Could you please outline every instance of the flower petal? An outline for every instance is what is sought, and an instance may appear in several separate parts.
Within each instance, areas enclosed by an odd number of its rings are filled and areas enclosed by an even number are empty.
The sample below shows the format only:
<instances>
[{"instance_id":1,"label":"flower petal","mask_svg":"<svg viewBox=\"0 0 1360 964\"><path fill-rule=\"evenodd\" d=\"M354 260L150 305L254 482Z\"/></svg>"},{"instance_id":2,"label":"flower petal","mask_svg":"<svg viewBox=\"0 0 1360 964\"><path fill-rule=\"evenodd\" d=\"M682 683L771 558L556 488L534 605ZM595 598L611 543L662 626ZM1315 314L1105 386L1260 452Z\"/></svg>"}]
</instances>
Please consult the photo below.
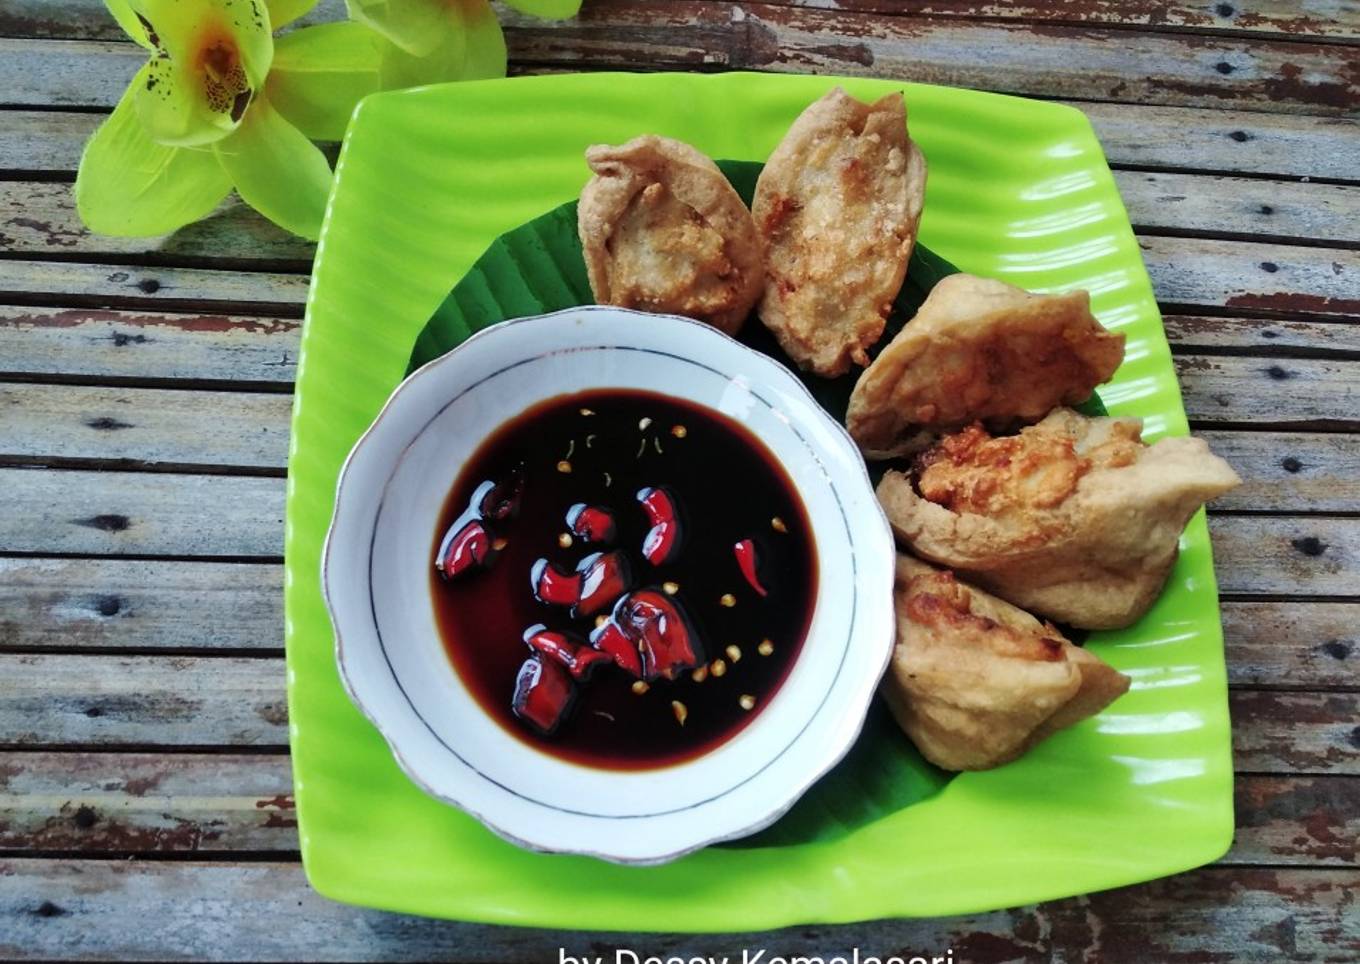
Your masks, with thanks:
<instances>
[{"instance_id":1,"label":"flower petal","mask_svg":"<svg viewBox=\"0 0 1360 964\"><path fill-rule=\"evenodd\" d=\"M319 0L266 0L271 27L275 31L300 17L311 10Z\"/></svg>"},{"instance_id":2,"label":"flower petal","mask_svg":"<svg viewBox=\"0 0 1360 964\"><path fill-rule=\"evenodd\" d=\"M313 240L318 237L332 178L330 167L321 151L276 111L266 96L258 96L238 129L232 135L213 145L213 149L243 199L267 218L289 231Z\"/></svg>"},{"instance_id":3,"label":"flower petal","mask_svg":"<svg viewBox=\"0 0 1360 964\"><path fill-rule=\"evenodd\" d=\"M541 18L550 19L566 19L574 16L578 13L581 6L581 0L505 0L507 5L524 13Z\"/></svg>"},{"instance_id":4,"label":"flower petal","mask_svg":"<svg viewBox=\"0 0 1360 964\"><path fill-rule=\"evenodd\" d=\"M147 49L154 49L154 45L148 37L145 29L128 0L104 0L105 6L123 31L134 41L139 45Z\"/></svg>"},{"instance_id":5,"label":"flower petal","mask_svg":"<svg viewBox=\"0 0 1360 964\"><path fill-rule=\"evenodd\" d=\"M378 89L381 38L363 24L347 21L297 29L279 38L266 89L270 102L282 116L313 140L340 140L357 101Z\"/></svg>"},{"instance_id":6,"label":"flower petal","mask_svg":"<svg viewBox=\"0 0 1360 964\"><path fill-rule=\"evenodd\" d=\"M230 191L230 180L211 151L169 147L155 143L146 135L133 105L133 93L144 79L147 70L144 66L112 113L88 140L81 160L74 191L79 216L90 230L106 235L148 236L166 233L208 215Z\"/></svg>"},{"instance_id":7,"label":"flower petal","mask_svg":"<svg viewBox=\"0 0 1360 964\"><path fill-rule=\"evenodd\" d=\"M441 3L430 0L346 0L347 9L351 18L365 24L412 56L427 56L446 41L445 30L448 19Z\"/></svg>"},{"instance_id":8,"label":"flower petal","mask_svg":"<svg viewBox=\"0 0 1360 964\"><path fill-rule=\"evenodd\" d=\"M382 85L385 90L449 81L470 80L506 76L506 46L500 25L487 0L457 0L446 8L442 25L443 41L422 58L413 56L390 44L383 52Z\"/></svg>"}]
</instances>

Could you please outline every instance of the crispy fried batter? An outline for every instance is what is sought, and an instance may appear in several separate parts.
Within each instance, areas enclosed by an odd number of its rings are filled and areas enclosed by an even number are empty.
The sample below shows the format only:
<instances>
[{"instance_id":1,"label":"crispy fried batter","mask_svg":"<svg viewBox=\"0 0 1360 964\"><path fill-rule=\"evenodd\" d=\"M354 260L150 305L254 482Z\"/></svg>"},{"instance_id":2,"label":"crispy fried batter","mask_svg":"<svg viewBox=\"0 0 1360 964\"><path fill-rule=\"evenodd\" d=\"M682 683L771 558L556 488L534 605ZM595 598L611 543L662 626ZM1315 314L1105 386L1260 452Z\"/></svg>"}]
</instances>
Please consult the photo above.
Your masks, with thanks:
<instances>
[{"instance_id":1,"label":"crispy fried batter","mask_svg":"<svg viewBox=\"0 0 1360 964\"><path fill-rule=\"evenodd\" d=\"M597 302L654 312L683 314L709 323L732 335L738 332L763 290L763 275L759 247L750 213L715 163L692 146L667 138L648 134L618 147L599 145L587 149L586 160L596 175L583 188L578 208L578 228L592 292Z\"/></svg>"},{"instance_id":2,"label":"crispy fried batter","mask_svg":"<svg viewBox=\"0 0 1360 964\"><path fill-rule=\"evenodd\" d=\"M895 593L898 628L897 643L881 690L899 724L930 762L950 770L980 770L1011 762L1048 735L1097 713L1128 689L1129 679L1087 651L1071 645L1052 625L1041 623L1027 613L908 556L898 556Z\"/></svg>"},{"instance_id":3,"label":"crispy fried batter","mask_svg":"<svg viewBox=\"0 0 1360 964\"><path fill-rule=\"evenodd\" d=\"M786 352L799 366L824 376L843 375L853 363L868 364L867 349L880 339L888 312L901 287L914 243L924 197L926 169L924 157L907 133L905 105L901 94L890 94L869 106L835 88L802 112L766 163L757 185L752 208L764 251L766 278L759 314Z\"/></svg>"},{"instance_id":4,"label":"crispy fried batter","mask_svg":"<svg viewBox=\"0 0 1360 964\"><path fill-rule=\"evenodd\" d=\"M1106 331L1091 314L1086 291L1055 295L1034 294L996 280L958 273L939 281L914 317L861 375L848 405L847 428L869 458L907 454L927 443L933 432L950 431L979 419L995 429L1038 420L1056 406L1084 402L1095 386L1111 378L1123 358L1124 335Z\"/></svg>"},{"instance_id":5,"label":"crispy fried batter","mask_svg":"<svg viewBox=\"0 0 1360 964\"><path fill-rule=\"evenodd\" d=\"M919 457L911 475L890 470L880 483L877 494L898 536L920 556L943 565L1014 604L1060 622L1087 629L1117 628L1133 624L1155 602L1177 557L1179 535L1200 505L1240 484L1238 476L1198 438L1166 438L1149 447L1139 441L1141 422L1133 419L1091 418L1060 408L1014 437L993 439L976 426L948 438Z\"/></svg>"}]
</instances>

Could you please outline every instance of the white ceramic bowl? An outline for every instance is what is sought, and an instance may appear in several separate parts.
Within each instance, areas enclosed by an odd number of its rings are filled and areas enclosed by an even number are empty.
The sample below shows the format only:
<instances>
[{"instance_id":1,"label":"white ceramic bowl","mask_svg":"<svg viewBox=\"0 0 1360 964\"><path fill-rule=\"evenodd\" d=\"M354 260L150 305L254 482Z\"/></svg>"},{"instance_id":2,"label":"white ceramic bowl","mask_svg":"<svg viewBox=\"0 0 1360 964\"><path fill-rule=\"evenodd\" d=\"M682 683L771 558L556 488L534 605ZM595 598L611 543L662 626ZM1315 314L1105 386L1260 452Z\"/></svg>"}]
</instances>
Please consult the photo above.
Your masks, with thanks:
<instances>
[{"instance_id":1,"label":"white ceramic bowl","mask_svg":"<svg viewBox=\"0 0 1360 964\"><path fill-rule=\"evenodd\" d=\"M323 557L323 589L336 634L339 668L352 699L385 736L401 766L423 790L474 815L495 832L526 847L633 863L657 863L768 826L844 755L858 735L894 640L892 538L856 447L789 370L710 327L687 319L590 306L506 322L483 331L405 379L352 451L339 479L336 506ZM771 702L735 737L701 757L663 769L631 772L582 767L548 755L508 733L482 710L448 659L438 636L428 574L432 528L458 468L492 431L540 400L599 387L646 389L695 402L740 421L765 443L793 480L812 521L818 558L819 590L808 636L788 677Z\"/></svg>"}]
</instances>

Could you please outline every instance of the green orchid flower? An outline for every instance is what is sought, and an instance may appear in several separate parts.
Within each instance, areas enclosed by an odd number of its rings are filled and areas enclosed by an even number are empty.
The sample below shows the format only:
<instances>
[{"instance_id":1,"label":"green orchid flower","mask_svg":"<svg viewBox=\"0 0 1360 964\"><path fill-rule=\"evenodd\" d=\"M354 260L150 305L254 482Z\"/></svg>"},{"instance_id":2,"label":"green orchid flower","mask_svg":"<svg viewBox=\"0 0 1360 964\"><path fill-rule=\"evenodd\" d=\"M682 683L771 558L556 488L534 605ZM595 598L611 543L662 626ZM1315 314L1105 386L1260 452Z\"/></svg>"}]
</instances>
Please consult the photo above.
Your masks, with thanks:
<instances>
[{"instance_id":1,"label":"green orchid flower","mask_svg":"<svg viewBox=\"0 0 1360 964\"><path fill-rule=\"evenodd\" d=\"M506 75L506 46L501 27L487 0L345 0L350 17L372 28L383 37L380 74L383 90L444 81L481 79ZM505 0L508 5L530 15L551 19L567 19L579 11L581 0Z\"/></svg>"},{"instance_id":2,"label":"green orchid flower","mask_svg":"<svg viewBox=\"0 0 1360 964\"><path fill-rule=\"evenodd\" d=\"M86 144L74 193L81 218L91 230L108 235L145 236L167 233L209 214L233 188L250 205L284 229L313 240L318 236L332 177L330 165L311 139L339 140L356 103L379 86L385 41L358 22L344 22L299 28L275 40L273 31L307 12L317 0L104 0L125 33L151 53L112 113Z\"/></svg>"}]
</instances>

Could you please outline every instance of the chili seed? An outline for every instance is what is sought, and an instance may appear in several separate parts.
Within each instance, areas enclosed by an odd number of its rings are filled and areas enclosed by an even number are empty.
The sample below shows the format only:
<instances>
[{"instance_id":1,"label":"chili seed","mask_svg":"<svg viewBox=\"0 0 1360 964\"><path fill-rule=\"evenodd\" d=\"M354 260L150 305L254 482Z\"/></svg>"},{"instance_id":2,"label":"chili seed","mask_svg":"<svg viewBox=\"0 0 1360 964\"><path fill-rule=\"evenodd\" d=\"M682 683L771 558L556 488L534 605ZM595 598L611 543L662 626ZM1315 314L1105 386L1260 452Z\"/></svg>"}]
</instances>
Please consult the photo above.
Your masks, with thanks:
<instances>
[{"instance_id":1,"label":"chili seed","mask_svg":"<svg viewBox=\"0 0 1360 964\"><path fill-rule=\"evenodd\" d=\"M639 695L645 694L649 689L648 684L642 680L637 680L631 685L631 689L634 694Z\"/></svg>"},{"instance_id":2,"label":"chili seed","mask_svg":"<svg viewBox=\"0 0 1360 964\"><path fill-rule=\"evenodd\" d=\"M573 543L573 538L570 533L564 532L558 536L558 545L562 548L570 548Z\"/></svg>"},{"instance_id":3,"label":"chili seed","mask_svg":"<svg viewBox=\"0 0 1360 964\"><path fill-rule=\"evenodd\" d=\"M774 646L771 640L767 639L763 639L756 649L761 656L768 656L772 654L774 650Z\"/></svg>"},{"instance_id":4,"label":"chili seed","mask_svg":"<svg viewBox=\"0 0 1360 964\"><path fill-rule=\"evenodd\" d=\"M492 541L492 548L497 552L504 550L508 544L508 540L502 537L498 537Z\"/></svg>"},{"instance_id":5,"label":"chili seed","mask_svg":"<svg viewBox=\"0 0 1360 964\"><path fill-rule=\"evenodd\" d=\"M713 661L710 668L711 674L715 677L721 677L726 674L727 666L724 660L720 658Z\"/></svg>"},{"instance_id":6,"label":"chili seed","mask_svg":"<svg viewBox=\"0 0 1360 964\"><path fill-rule=\"evenodd\" d=\"M730 608L736 606L736 599L733 594L727 593L720 598L720 604L724 607Z\"/></svg>"},{"instance_id":7,"label":"chili seed","mask_svg":"<svg viewBox=\"0 0 1360 964\"><path fill-rule=\"evenodd\" d=\"M681 439L685 438L687 434L687 428L683 425L677 424L671 428L671 434L676 438Z\"/></svg>"},{"instance_id":8,"label":"chili seed","mask_svg":"<svg viewBox=\"0 0 1360 964\"><path fill-rule=\"evenodd\" d=\"M692 671L691 676L692 680L697 683L703 682L707 677L709 673L708 667L706 666L701 666Z\"/></svg>"},{"instance_id":9,"label":"chili seed","mask_svg":"<svg viewBox=\"0 0 1360 964\"><path fill-rule=\"evenodd\" d=\"M571 473L572 469L571 463L565 459L557 462L557 469L560 473L569 474Z\"/></svg>"},{"instance_id":10,"label":"chili seed","mask_svg":"<svg viewBox=\"0 0 1360 964\"><path fill-rule=\"evenodd\" d=\"M744 694L739 697L739 704L743 710L749 711L753 709L756 703L755 696L748 694Z\"/></svg>"},{"instance_id":11,"label":"chili seed","mask_svg":"<svg viewBox=\"0 0 1360 964\"><path fill-rule=\"evenodd\" d=\"M669 595L675 595L679 590L679 584L673 581L667 581L662 584L663 591Z\"/></svg>"},{"instance_id":12,"label":"chili seed","mask_svg":"<svg viewBox=\"0 0 1360 964\"><path fill-rule=\"evenodd\" d=\"M771 519L771 525L774 530L781 533L787 533L787 528L782 518L776 516Z\"/></svg>"},{"instance_id":13,"label":"chili seed","mask_svg":"<svg viewBox=\"0 0 1360 964\"><path fill-rule=\"evenodd\" d=\"M591 416L596 415L594 411L588 408L583 407L579 411L582 416Z\"/></svg>"},{"instance_id":14,"label":"chili seed","mask_svg":"<svg viewBox=\"0 0 1360 964\"><path fill-rule=\"evenodd\" d=\"M671 705L673 713L678 723L683 726L685 724L688 714L687 708L684 703L677 701L672 701Z\"/></svg>"},{"instance_id":15,"label":"chili seed","mask_svg":"<svg viewBox=\"0 0 1360 964\"><path fill-rule=\"evenodd\" d=\"M742 654L740 649L737 645L733 644L726 647L725 652L730 661L735 664L740 661Z\"/></svg>"}]
</instances>

